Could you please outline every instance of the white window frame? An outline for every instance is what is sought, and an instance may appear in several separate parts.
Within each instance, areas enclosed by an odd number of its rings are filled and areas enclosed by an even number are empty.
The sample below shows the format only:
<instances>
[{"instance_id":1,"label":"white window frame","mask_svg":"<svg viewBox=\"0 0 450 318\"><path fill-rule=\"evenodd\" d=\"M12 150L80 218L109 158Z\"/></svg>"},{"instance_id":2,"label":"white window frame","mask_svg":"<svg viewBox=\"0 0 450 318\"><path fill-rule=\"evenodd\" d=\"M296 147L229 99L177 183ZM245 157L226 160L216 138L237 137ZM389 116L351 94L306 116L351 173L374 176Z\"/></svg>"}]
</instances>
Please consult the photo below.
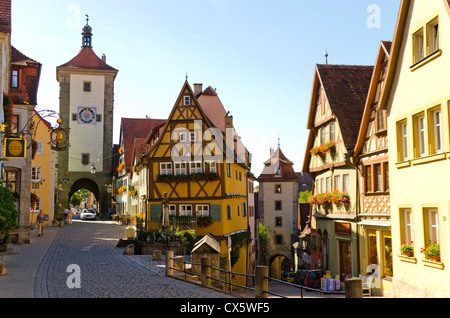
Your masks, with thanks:
<instances>
[{"instance_id":1,"label":"white window frame","mask_svg":"<svg viewBox=\"0 0 450 318\"><path fill-rule=\"evenodd\" d=\"M205 161L204 164L204 171L207 172L213 173L217 173L217 165L215 161Z\"/></svg>"},{"instance_id":2,"label":"white window frame","mask_svg":"<svg viewBox=\"0 0 450 318\"><path fill-rule=\"evenodd\" d=\"M330 128L330 141L334 141L335 139L335 125L334 123L330 123L329 130Z\"/></svg>"},{"instance_id":3,"label":"white window frame","mask_svg":"<svg viewBox=\"0 0 450 318\"><path fill-rule=\"evenodd\" d=\"M413 230L412 213L410 209L404 209L403 212L404 216L405 232L405 242L408 244L413 241Z\"/></svg>"},{"instance_id":4,"label":"white window frame","mask_svg":"<svg viewBox=\"0 0 450 318\"><path fill-rule=\"evenodd\" d=\"M340 175L335 175L334 178L334 190L340 191Z\"/></svg>"},{"instance_id":5,"label":"white window frame","mask_svg":"<svg viewBox=\"0 0 450 318\"><path fill-rule=\"evenodd\" d=\"M183 99L183 105L186 106L190 106L191 104L191 100L190 96L184 96Z\"/></svg>"},{"instance_id":6,"label":"white window frame","mask_svg":"<svg viewBox=\"0 0 450 318\"><path fill-rule=\"evenodd\" d=\"M349 174L344 174L343 177L343 191L348 192L349 190Z\"/></svg>"},{"instance_id":7,"label":"white window frame","mask_svg":"<svg viewBox=\"0 0 450 318\"><path fill-rule=\"evenodd\" d=\"M181 142L186 142L187 140L187 133L185 132L179 132L178 135L178 141Z\"/></svg>"},{"instance_id":8,"label":"white window frame","mask_svg":"<svg viewBox=\"0 0 450 318\"><path fill-rule=\"evenodd\" d=\"M36 209L34 209L34 206L30 208L30 212L40 212L40 211L42 208L42 197L38 196L37 197L37 202Z\"/></svg>"},{"instance_id":9,"label":"white window frame","mask_svg":"<svg viewBox=\"0 0 450 318\"><path fill-rule=\"evenodd\" d=\"M32 182L41 182L42 180L42 176L43 170L42 166L32 166L31 173L31 178Z\"/></svg>"},{"instance_id":10,"label":"white window frame","mask_svg":"<svg viewBox=\"0 0 450 318\"><path fill-rule=\"evenodd\" d=\"M419 147L419 156L424 156L427 154L426 147L426 133L425 120L425 116L421 116L417 117L417 128Z\"/></svg>"},{"instance_id":11,"label":"white window frame","mask_svg":"<svg viewBox=\"0 0 450 318\"><path fill-rule=\"evenodd\" d=\"M166 163L160 163L160 175L171 175L173 172L172 167L173 167L172 163L168 162L164 162ZM169 165L170 167L170 168L168 167Z\"/></svg>"},{"instance_id":12,"label":"white window frame","mask_svg":"<svg viewBox=\"0 0 450 318\"><path fill-rule=\"evenodd\" d=\"M180 205L180 209L179 214L181 216L192 216L192 205Z\"/></svg>"},{"instance_id":13,"label":"white window frame","mask_svg":"<svg viewBox=\"0 0 450 318\"><path fill-rule=\"evenodd\" d=\"M187 173L187 166L185 162L183 161L181 162L175 162L174 165L174 169L175 175L186 175Z\"/></svg>"},{"instance_id":14,"label":"white window frame","mask_svg":"<svg viewBox=\"0 0 450 318\"><path fill-rule=\"evenodd\" d=\"M402 160L405 161L409 159L408 146L408 126L406 122L401 124L401 128L402 152Z\"/></svg>"},{"instance_id":15,"label":"white window frame","mask_svg":"<svg viewBox=\"0 0 450 318\"><path fill-rule=\"evenodd\" d=\"M439 245L439 217L438 210L436 209L429 209L427 210L429 229L429 239L432 241L436 241Z\"/></svg>"},{"instance_id":16,"label":"white window frame","mask_svg":"<svg viewBox=\"0 0 450 318\"><path fill-rule=\"evenodd\" d=\"M174 216L176 216L176 204L169 204L168 207L168 214Z\"/></svg>"},{"instance_id":17,"label":"white window frame","mask_svg":"<svg viewBox=\"0 0 450 318\"><path fill-rule=\"evenodd\" d=\"M442 128L442 114L440 109L436 110L432 113L433 117L434 138L434 143L435 153L439 153L443 152Z\"/></svg>"},{"instance_id":18,"label":"white window frame","mask_svg":"<svg viewBox=\"0 0 450 318\"><path fill-rule=\"evenodd\" d=\"M193 174L197 173L201 173L203 172L202 167L202 162L200 161L196 161L194 162L190 162L190 173Z\"/></svg>"},{"instance_id":19,"label":"white window frame","mask_svg":"<svg viewBox=\"0 0 450 318\"><path fill-rule=\"evenodd\" d=\"M210 216L210 212L209 205L207 204L199 204L197 205L196 206L196 215L202 217L206 217Z\"/></svg>"}]
</instances>

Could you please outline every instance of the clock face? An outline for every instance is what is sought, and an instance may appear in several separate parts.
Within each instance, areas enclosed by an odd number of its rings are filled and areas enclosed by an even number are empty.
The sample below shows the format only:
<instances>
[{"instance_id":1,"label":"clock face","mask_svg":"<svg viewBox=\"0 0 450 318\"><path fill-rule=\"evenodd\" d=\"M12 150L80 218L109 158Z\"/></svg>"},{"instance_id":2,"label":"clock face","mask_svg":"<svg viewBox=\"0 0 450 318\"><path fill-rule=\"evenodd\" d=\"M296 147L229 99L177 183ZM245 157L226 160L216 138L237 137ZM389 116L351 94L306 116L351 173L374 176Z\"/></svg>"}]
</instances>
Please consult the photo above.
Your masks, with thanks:
<instances>
[{"instance_id":1,"label":"clock face","mask_svg":"<svg viewBox=\"0 0 450 318\"><path fill-rule=\"evenodd\" d=\"M80 107L79 110L79 119L81 123L90 124L95 123L96 115L95 108L84 107Z\"/></svg>"}]
</instances>

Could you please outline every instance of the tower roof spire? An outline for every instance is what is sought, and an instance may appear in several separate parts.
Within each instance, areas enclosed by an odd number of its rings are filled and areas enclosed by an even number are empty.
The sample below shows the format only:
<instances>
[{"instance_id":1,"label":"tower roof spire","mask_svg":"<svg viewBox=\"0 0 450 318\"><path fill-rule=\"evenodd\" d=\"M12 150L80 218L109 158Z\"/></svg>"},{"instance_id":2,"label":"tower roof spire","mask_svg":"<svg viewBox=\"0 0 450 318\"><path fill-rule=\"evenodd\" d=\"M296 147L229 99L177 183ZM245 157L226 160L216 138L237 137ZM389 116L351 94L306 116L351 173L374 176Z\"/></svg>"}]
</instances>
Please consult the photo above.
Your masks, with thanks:
<instances>
[{"instance_id":1,"label":"tower roof spire","mask_svg":"<svg viewBox=\"0 0 450 318\"><path fill-rule=\"evenodd\" d=\"M86 24L83 28L82 31L82 45L83 49L85 47L92 48L92 29L90 25L89 27L89 17L86 13Z\"/></svg>"}]
</instances>

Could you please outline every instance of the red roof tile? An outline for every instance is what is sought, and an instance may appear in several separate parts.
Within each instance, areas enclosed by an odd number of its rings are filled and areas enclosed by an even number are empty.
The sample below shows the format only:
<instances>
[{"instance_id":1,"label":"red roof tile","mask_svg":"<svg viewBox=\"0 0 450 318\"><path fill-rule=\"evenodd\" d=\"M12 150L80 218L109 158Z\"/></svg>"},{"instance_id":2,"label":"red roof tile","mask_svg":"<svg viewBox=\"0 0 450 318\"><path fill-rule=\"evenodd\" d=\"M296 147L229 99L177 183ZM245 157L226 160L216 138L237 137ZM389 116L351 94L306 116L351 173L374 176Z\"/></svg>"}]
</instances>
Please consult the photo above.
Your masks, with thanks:
<instances>
[{"instance_id":1,"label":"red roof tile","mask_svg":"<svg viewBox=\"0 0 450 318\"><path fill-rule=\"evenodd\" d=\"M289 181L299 181L300 179L296 172L294 171L293 166L293 162L288 159L283 153L279 147L277 150L273 152L269 160L264 163L265 167L258 178L258 182ZM281 177L276 177L276 173L280 167Z\"/></svg>"},{"instance_id":2,"label":"red roof tile","mask_svg":"<svg viewBox=\"0 0 450 318\"><path fill-rule=\"evenodd\" d=\"M121 138L123 138L123 142L125 161L125 166L128 172L131 170L133 157L133 152L135 145L135 140L139 138L139 142L136 143L136 149L141 148L140 141L144 144L146 138L152 129L166 121L161 119L133 118L122 118L121 125ZM135 155L140 155L140 153Z\"/></svg>"},{"instance_id":3,"label":"red roof tile","mask_svg":"<svg viewBox=\"0 0 450 318\"><path fill-rule=\"evenodd\" d=\"M15 67L21 68L21 72L19 78L19 88L11 88L9 94L13 100L15 104L23 104L27 103L31 105L37 105L37 95L40 77L41 69L41 64L25 55L12 46L11 49L11 64Z\"/></svg>"},{"instance_id":4,"label":"red roof tile","mask_svg":"<svg viewBox=\"0 0 450 318\"><path fill-rule=\"evenodd\" d=\"M346 148L349 150L353 150L357 140L359 129L368 91L373 73L373 66L326 65L317 65L319 76L322 82L331 110L337 117Z\"/></svg>"},{"instance_id":5,"label":"red roof tile","mask_svg":"<svg viewBox=\"0 0 450 318\"><path fill-rule=\"evenodd\" d=\"M68 62L58 67L59 68L86 69L94 70L117 71L117 70L107 64L101 59L96 55L92 48L84 47L79 51L78 55Z\"/></svg>"}]
</instances>

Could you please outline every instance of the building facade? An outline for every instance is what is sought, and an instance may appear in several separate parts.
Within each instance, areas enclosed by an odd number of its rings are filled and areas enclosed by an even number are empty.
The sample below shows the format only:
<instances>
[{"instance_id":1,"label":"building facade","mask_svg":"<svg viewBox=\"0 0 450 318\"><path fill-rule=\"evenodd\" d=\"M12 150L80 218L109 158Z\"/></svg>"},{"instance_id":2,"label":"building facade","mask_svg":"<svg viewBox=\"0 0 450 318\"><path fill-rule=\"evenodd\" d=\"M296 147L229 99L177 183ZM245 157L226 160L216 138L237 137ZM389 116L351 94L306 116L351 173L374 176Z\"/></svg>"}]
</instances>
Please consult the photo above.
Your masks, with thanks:
<instances>
[{"instance_id":1,"label":"building facade","mask_svg":"<svg viewBox=\"0 0 450 318\"><path fill-rule=\"evenodd\" d=\"M403 0L401 5L390 56L385 88L381 97L381 109L386 110L388 115L389 147L389 165L393 259L393 296L410 297L450 297L450 271L446 263L450 261L450 232L449 227L450 195L448 191L448 181L450 177L450 164L449 109L450 105L449 74L450 58L446 52L450 51L450 3L446 0ZM440 251L434 249L441 259L432 259L431 255L420 253L430 242L440 245ZM413 255L406 256L401 253L402 242L413 245Z\"/></svg>"},{"instance_id":2,"label":"building facade","mask_svg":"<svg viewBox=\"0 0 450 318\"><path fill-rule=\"evenodd\" d=\"M141 159L147 166L149 177L148 190L149 222L159 222L165 213L173 220L179 218L191 218L196 224L199 219L211 220L204 225L197 226L197 235L201 237L210 234L220 242L221 267L245 274L247 270L247 247L245 243L248 233L247 184L247 175L249 164L249 156L236 134L232 124L232 117L228 116L216 92L210 87L203 91L197 84L195 93L187 81L182 88L170 115L161 131L155 131L148 141L151 146ZM236 276L236 283L245 284L246 277ZM162 205L165 194L169 202L167 208Z\"/></svg>"},{"instance_id":3,"label":"building facade","mask_svg":"<svg viewBox=\"0 0 450 318\"><path fill-rule=\"evenodd\" d=\"M357 170L351 158L356 142L369 86L374 68L370 66L317 65L314 77L312 94L307 127L310 131L308 139L304 162L303 171L308 172L314 181L313 195L310 201L312 205L316 228L323 246L323 259L321 263L324 268L331 271L333 276L338 275L343 279L359 275L359 263L356 216L359 208L357 181Z\"/></svg>"},{"instance_id":4,"label":"building facade","mask_svg":"<svg viewBox=\"0 0 450 318\"><path fill-rule=\"evenodd\" d=\"M376 288L382 290L386 293L392 291L393 262L391 224L388 140L386 110L380 109L379 104L380 97L383 90L386 77L390 51L392 42L382 41L379 47L371 83L368 93L355 150L353 154L353 160L358 164L359 192L360 210L358 214L359 240L359 250L361 274L371 273L374 268L382 279Z\"/></svg>"},{"instance_id":5,"label":"building facade","mask_svg":"<svg viewBox=\"0 0 450 318\"><path fill-rule=\"evenodd\" d=\"M270 229L269 237L264 244L260 246L260 251L263 262L269 267L269 272L270 276L278 279L282 279L282 272L294 270L296 262L293 244L297 242L299 237L298 224L298 202L300 178L295 172L293 168L293 163L283 153L279 146L274 152L271 148L271 158L264 163L264 168L258 178L259 188L259 217L262 224Z\"/></svg>"},{"instance_id":6,"label":"building facade","mask_svg":"<svg viewBox=\"0 0 450 318\"><path fill-rule=\"evenodd\" d=\"M33 141L32 152L31 183L31 191L37 200L31 205L30 222L31 224L35 224L39 211L42 209L49 218L47 224L51 225L54 218L55 188L56 170L56 151L51 149L49 131L53 130L51 124L40 116L35 110L34 112L34 121L36 125L36 133Z\"/></svg>"}]
</instances>

